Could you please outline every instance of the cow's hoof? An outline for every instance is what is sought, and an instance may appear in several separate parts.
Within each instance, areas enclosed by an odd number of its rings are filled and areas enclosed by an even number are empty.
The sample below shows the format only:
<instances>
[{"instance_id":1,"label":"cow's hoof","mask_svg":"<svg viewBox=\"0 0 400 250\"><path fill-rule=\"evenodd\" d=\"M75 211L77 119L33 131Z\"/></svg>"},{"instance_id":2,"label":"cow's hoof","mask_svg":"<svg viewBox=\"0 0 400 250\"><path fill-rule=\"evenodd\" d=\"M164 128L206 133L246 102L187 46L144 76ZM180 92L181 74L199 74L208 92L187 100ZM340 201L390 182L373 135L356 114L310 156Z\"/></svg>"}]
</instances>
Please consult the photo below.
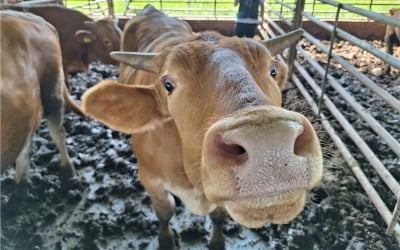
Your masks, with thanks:
<instances>
[{"instance_id":1,"label":"cow's hoof","mask_svg":"<svg viewBox=\"0 0 400 250\"><path fill-rule=\"evenodd\" d=\"M209 249L212 250L225 250L225 242L223 241L210 241L208 245Z\"/></svg>"},{"instance_id":2,"label":"cow's hoof","mask_svg":"<svg viewBox=\"0 0 400 250\"><path fill-rule=\"evenodd\" d=\"M77 174L74 167L72 163L66 165L65 166L61 166L61 175L60 177L62 181L66 181L71 178L75 177Z\"/></svg>"},{"instance_id":3,"label":"cow's hoof","mask_svg":"<svg viewBox=\"0 0 400 250\"><path fill-rule=\"evenodd\" d=\"M8 204L10 208L14 209L18 209L21 205L22 202L28 197L30 185L28 181L21 181L20 183L16 184L15 189L11 196L10 197Z\"/></svg>"},{"instance_id":4,"label":"cow's hoof","mask_svg":"<svg viewBox=\"0 0 400 250\"><path fill-rule=\"evenodd\" d=\"M174 232L173 232L170 227L165 233L160 233L159 236L159 249L162 250L170 250L175 249L175 241Z\"/></svg>"}]
</instances>

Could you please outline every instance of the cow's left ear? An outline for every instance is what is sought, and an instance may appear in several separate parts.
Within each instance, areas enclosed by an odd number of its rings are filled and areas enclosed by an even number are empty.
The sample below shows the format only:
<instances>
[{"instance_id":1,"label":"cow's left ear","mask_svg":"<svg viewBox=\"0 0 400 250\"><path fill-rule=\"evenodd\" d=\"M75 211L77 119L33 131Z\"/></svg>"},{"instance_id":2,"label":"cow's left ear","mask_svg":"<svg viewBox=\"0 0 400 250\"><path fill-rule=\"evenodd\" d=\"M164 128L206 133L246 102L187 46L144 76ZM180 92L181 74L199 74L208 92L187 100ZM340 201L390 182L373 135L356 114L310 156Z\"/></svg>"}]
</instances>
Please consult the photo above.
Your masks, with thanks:
<instances>
[{"instance_id":1,"label":"cow's left ear","mask_svg":"<svg viewBox=\"0 0 400 250\"><path fill-rule=\"evenodd\" d=\"M159 98L156 89L152 86L134 86L117 83L111 80L103 81L86 91L82 97L82 107L85 114L101 122L115 130L126 133L138 133L152 129L169 117L162 111Z\"/></svg>"},{"instance_id":2,"label":"cow's left ear","mask_svg":"<svg viewBox=\"0 0 400 250\"><path fill-rule=\"evenodd\" d=\"M96 38L96 37L91 31L87 30L79 30L75 32L75 36L77 40L81 43L88 44L92 43Z\"/></svg>"}]
</instances>

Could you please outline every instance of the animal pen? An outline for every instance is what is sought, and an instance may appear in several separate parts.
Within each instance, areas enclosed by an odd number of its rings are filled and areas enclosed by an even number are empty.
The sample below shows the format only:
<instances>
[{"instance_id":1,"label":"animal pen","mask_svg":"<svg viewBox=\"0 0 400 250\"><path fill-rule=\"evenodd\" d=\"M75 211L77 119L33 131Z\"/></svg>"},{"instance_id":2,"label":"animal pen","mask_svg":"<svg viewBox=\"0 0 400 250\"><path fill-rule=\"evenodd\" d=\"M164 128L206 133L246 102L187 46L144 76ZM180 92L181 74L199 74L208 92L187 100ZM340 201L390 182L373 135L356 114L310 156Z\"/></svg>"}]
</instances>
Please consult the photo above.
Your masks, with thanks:
<instances>
[{"instance_id":1,"label":"animal pen","mask_svg":"<svg viewBox=\"0 0 400 250\"><path fill-rule=\"evenodd\" d=\"M387 24L400 28L400 20L387 15L389 9L396 5L400 7L397 0L378 1L374 0L359 2L360 1L306 0L266 0L265 22L258 26L258 34L261 39L266 39L300 27L305 30L303 42L292 47L282 56L278 56L278 60L284 60L289 64L290 80L302 95L320 122L341 155L387 226L386 233L392 236L400 243L400 226L399 222L400 208L400 131L399 127L400 121L400 59L386 53L364 39L382 41ZM138 13L148 2L169 15L182 18L188 21L195 31L215 29L226 35L231 35L236 10L231 1L165 0L152 1L138 0L115 1L111 0L93 0L86 1L64 0L64 5L84 12L93 17L109 16L119 18L121 27L131 17ZM370 77L365 70L359 70L360 65L369 65L364 61L354 61L354 55L336 53L335 49L344 43L357 47L357 53L364 55L369 54L381 61L382 68L390 65L392 69L391 74L393 80L384 86L375 82L376 78ZM391 119L381 115L379 110L370 111L367 100L354 97L348 82L359 85L358 91L374 101L379 100L383 113L388 114ZM309 50L311 46L323 54L316 58L310 55ZM346 78L338 78L337 71L331 70L335 68L347 73ZM382 182L387 186L383 189L376 190L375 184ZM383 70L376 69L374 74L378 76L384 74ZM388 155L380 155L381 148L387 149ZM311 70L304 67L305 62L311 66ZM389 124L397 124L397 128L392 128ZM321 42L322 38L330 42ZM367 175L364 169L369 169ZM317 9L316 6L325 6Z\"/></svg>"},{"instance_id":2,"label":"animal pen","mask_svg":"<svg viewBox=\"0 0 400 250\"><path fill-rule=\"evenodd\" d=\"M303 26L306 30L304 37L327 55L327 63L322 66L307 53L307 49L298 45L290 49L287 62L290 66L291 80L297 87L313 110L317 114L326 130L374 205L387 225L387 234L393 234L400 243L400 227L399 223L400 207L400 180L396 180L378 157L352 125L330 99L329 95L325 91L329 84L347 103L352 108L356 115L360 116L371 130L388 146L397 157L395 165L400 168L400 134L393 134L371 115L329 72L330 62L334 60L341 65L343 70L348 71L363 87L368 89L385 102L393 111L399 124L400 103L399 98L394 96L358 70L347 60L332 51L339 39L347 41L400 70L400 59L385 53L357 37L365 37L373 32L376 38L382 37L387 24L400 28L400 20L386 15L387 11L382 11L398 3L398 1L376 1L372 0L364 4L351 1L347 4L330 0L296 1L288 1L270 0L266 2L267 11L266 20L258 29L263 39L285 33L288 30L295 29ZM127 16L135 15L145 5L150 3L164 12L174 16L182 17L191 20L205 20L224 21L232 19L236 12L230 1L155 1L129 0L124 2L124 9L115 8L117 1L104 0L90 1L84 4L74 5L74 0L66 0L65 4L74 8L87 9L91 15L106 14L123 18ZM338 122L344 130L387 186L396 201L395 206L389 209L378 193L370 182L350 150L331 124L332 120ZM322 83L318 84L313 78L296 59L296 55L303 58L311 64L322 78ZM357 31L349 20L361 22L372 26L366 30ZM318 34L319 37L330 37L330 44L322 44L315 35L315 29L324 34ZM325 11L316 11L316 4L328 6ZM400 83L400 71L395 71L398 75L397 82L398 88ZM223 26L222 30L229 34L230 30ZM374 7L380 11L373 11Z\"/></svg>"}]
</instances>

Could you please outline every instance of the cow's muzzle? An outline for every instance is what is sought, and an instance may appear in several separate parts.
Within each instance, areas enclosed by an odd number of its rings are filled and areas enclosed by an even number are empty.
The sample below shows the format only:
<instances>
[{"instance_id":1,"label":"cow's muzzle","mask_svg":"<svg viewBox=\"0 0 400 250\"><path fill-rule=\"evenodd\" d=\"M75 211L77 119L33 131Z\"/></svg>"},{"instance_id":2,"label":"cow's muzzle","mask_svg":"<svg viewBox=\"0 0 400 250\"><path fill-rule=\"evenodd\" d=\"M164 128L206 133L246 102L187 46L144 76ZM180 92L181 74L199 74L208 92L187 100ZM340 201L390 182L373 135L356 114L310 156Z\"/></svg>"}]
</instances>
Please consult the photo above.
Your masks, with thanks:
<instances>
[{"instance_id":1,"label":"cow's muzzle","mask_svg":"<svg viewBox=\"0 0 400 250\"><path fill-rule=\"evenodd\" d=\"M309 121L303 116L297 113L274 107L263 108L245 111L220 120L213 124L207 132L203 146L202 163L202 178L205 194L210 201L226 207L228 211L235 211L240 214L252 211L253 217L256 213L257 220L281 221L277 216L276 208L282 206L290 206L295 207L291 213L299 214L303 206L305 191L311 189L320 181L322 173L322 157L318 139ZM293 216L284 215L292 220Z\"/></svg>"}]
</instances>

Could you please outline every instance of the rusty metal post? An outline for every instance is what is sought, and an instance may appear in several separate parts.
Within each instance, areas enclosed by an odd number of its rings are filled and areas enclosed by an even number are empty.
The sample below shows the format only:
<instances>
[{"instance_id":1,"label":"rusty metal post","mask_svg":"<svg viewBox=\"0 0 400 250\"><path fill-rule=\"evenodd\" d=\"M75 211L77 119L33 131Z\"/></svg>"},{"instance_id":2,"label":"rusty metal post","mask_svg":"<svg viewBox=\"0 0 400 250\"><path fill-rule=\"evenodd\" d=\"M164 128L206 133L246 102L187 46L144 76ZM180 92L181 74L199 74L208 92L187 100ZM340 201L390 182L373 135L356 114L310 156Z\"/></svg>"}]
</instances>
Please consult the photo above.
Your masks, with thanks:
<instances>
[{"instance_id":1,"label":"rusty metal post","mask_svg":"<svg viewBox=\"0 0 400 250\"><path fill-rule=\"evenodd\" d=\"M302 20L302 13L304 9L305 1L306 0L298 0L296 6L295 11L295 15L293 19L292 26L292 30L298 29L300 27ZM289 72L289 76L293 75L292 74L293 66L293 62L295 58L297 53L296 48L296 44L294 44L290 47L288 59Z\"/></svg>"},{"instance_id":2,"label":"rusty metal post","mask_svg":"<svg viewBox=\"0 0 400 250\"><path fill-rule=\"evenodd\" d=\"M321 116L320 115L321 110L322 106L322 100L325 93L326 87L327 78L330 65L330 62L332 57L332 53L333 45L335 41L336 35L336 31L338 24L339 16L342 5L340 3L337 8L336 16L335 20L334 27L331 33L330 46L328 54L328 57L327 64L326 64L324 76L321 89L322 89L321 94L319 98L318 105L318 112L317 117Z\"/></svg>"},{"instance_id":3,"label":"rusty metal post","mask_svg":"<svg viewBox=\"0 0 400 250\"><path fill-rule=\"evenodd\" d=\"M109 17L114 18L115 18L114 6L113 1L114 0L107 0L108 8L108 13Z\"/></svg>"}]
</instances>

